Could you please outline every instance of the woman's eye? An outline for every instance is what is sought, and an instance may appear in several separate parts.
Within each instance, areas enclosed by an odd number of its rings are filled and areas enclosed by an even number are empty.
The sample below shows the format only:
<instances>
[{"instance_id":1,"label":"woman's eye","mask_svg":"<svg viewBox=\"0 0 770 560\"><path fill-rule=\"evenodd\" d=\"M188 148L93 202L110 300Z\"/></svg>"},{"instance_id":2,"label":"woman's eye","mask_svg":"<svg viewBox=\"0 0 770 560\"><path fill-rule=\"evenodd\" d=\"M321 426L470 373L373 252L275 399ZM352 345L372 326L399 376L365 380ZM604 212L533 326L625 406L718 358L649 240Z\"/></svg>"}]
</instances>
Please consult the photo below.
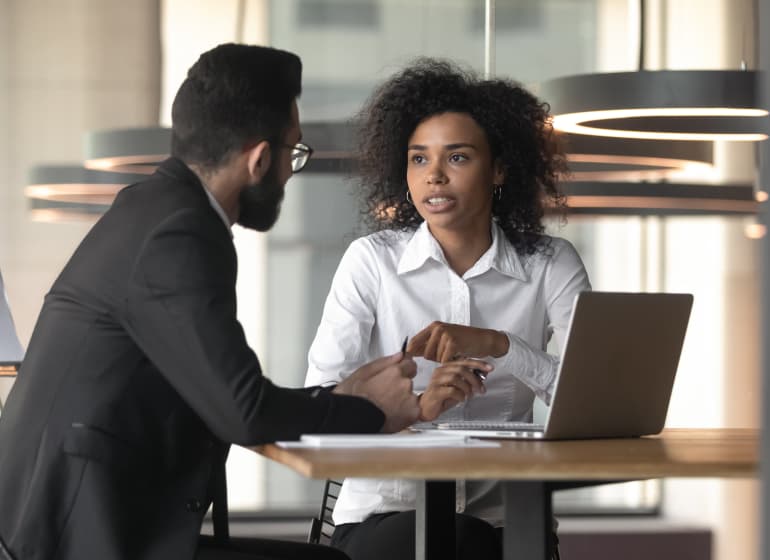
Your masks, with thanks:
<instances>
[{"instance_id":1,"label":"woman's eye","mask_svg":"<svg viewBox=\"0 0 770 560\"><path fill-rule=\"evenodd\" d=\"M464 161L468 159L464 154L460 154L458 153L456 154L452 154L449 159L451 162L456 163Z\"/></svg>"},{"instance_id":2,"label":"woman's eye","mask_svg":"<svg viewBox=\"0 0 770 560\"><path fill-rule=\"evenodd\" d=\"M424 156L419 154L414 154L411 158L412 163L419 164L423 163L425 162L425 158Z\"/></svg>"}]
</instances>

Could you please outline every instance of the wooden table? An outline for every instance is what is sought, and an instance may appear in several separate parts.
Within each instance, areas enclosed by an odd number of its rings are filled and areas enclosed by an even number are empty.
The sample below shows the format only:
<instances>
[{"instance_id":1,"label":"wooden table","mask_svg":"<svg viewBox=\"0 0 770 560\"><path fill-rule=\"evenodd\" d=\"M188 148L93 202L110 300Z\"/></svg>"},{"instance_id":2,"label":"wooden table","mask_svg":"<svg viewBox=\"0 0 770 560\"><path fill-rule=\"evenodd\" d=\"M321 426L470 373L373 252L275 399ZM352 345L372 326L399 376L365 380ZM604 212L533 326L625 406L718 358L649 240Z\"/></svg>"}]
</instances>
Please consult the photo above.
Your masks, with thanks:
<instances>
[{"instance_id":1,"label":"wooden table","mask_svg":"<svg viewBox=\"0 0 770 560\"><path fill-rule=\"evenodd\" d=\"M758 472L758 431L730 429L670 429L657 436L644 438L567 441L528 441L500 440L500 448L357 449L286 449L271 445L252 448L265 456L289 467L306 477L320 479L353 477L414 479L419 481L417 501L417 560L448 559L454 556L454 479L492 479L502 481L505 504L504 559L549 559L551 552L550 536L552 522L551 495L554 490L616 481L671 477L718 477L737 478L756 477Z\"/></svg>"}]
</instances>

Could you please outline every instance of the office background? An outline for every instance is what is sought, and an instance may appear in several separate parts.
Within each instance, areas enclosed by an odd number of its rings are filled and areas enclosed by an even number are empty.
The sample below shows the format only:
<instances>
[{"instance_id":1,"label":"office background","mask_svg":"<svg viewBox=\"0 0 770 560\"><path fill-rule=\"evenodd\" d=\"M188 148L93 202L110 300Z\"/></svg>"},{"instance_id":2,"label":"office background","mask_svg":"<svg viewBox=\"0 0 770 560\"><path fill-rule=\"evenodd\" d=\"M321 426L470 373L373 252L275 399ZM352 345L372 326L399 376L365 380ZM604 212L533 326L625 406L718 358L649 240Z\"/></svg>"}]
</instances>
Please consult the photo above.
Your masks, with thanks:
<instances>
[{"instance_id":1,"label":"office background","mask_svg":"<svg viewBox=\"0 0 770 560\"><path fill-rule=\"evenodd\" d=\"M305 64L301 117L304 122L343 121L355 113L374 85L418 55L447 56L481 72L484 66L484 0L5 0L0 0L0 263L20 339L26 345L47 288L90 226L89 220L34 215L24 194L29 169L41 163L81 163L84 133L100 129L168 125L172 95L199 53L221 42L241 40L294 50ZM570 217L567 224L551 223L550 232L573 240L585 261L596 290L694 292L695 303L668 418L669 427L757 427L759 422L759 242L749 237L754 216L673 216L596 215ZM337 260L358 229L351 182L342 174L308 174L290 180L281 220L268 235L236 231L240 263L239 291L241 319L269 377L283 385L303 384L306 355ZM519 80L536 90L542 80L571 74L638 69L639 2L632 0L497 0L495 34L496 74ZM714 530L714 559L755 558L758 553L758 481L668 481L658 484L639 484L620 490L611 487L562 499L563 507L632 512L656 508L672 523L691 523ZM647 2L646 69L735 69L756 66L755 4L750 0L651 0ZM319 487L250 453L235 449L229 467L232 507L245 511L304 509L319 501ZM714 147L715 168L693 179L705 182L755 183L756 145L720 143ZM1 380L0 397L10 382Z\"/></svg>"}]
</instances>

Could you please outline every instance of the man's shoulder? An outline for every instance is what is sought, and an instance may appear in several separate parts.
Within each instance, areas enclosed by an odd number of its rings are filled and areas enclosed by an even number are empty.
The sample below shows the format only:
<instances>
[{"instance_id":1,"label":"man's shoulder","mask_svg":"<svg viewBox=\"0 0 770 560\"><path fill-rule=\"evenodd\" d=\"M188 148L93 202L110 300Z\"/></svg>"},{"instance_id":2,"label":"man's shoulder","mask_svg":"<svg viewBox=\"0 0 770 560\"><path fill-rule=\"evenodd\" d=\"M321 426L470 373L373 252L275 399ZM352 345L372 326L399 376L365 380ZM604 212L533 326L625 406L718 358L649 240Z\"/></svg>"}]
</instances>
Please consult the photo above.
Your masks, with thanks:
<instances>
[{"instance_id":1,"label":"man's shoulder","mask_svg":"<svg viewBox=\"0 0 770 560\"><path fill-rule=\"evenodd\" d=\"M207 205L208 201L201 187L191 182L157 173L155 173L144 180L127 186L121 190L116 199L142 204L161 204L166 201L178 204L183 201L185 205L201 207Z\"/></svg>"},{"instance_id":2,"label":"man's shoulder","mask_svg":"<svg viewBox=\"0 0 770 560\"><path fill-rule=\"evenodd\" d=\"M112 206L105 216L108 221L133 224L141 230L148 231L165 224L187 225L196 229L214 228L226 230L200 187L177 179L160 175L156 173L143 181L127 186L119 192Z\"/></svg>"}]
</instances>

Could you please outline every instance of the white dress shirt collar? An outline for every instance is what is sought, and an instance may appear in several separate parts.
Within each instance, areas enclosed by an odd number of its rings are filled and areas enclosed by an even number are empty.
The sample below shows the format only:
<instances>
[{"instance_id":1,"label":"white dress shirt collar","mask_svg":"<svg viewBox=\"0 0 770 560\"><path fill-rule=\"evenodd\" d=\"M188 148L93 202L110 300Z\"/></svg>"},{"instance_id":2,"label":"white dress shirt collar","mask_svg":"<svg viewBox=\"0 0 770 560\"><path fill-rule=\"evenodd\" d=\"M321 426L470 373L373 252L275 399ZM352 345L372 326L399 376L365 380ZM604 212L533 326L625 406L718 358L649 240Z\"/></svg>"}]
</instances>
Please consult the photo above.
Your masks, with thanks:
<instances>
[{"instance_id":1,"label":"white dress shirt collar","mask_svg":"<svg viewBox=\"0 0 770 560\"><path fill-rule=\"evenodd\" d=\"M490 247L468 271L462 276L465 280L482 274L490 269L494 269L503 274L522 281L528 281L528 276L516 252L512 250L506 250L505 235L497 222L493 220L491 229L492 237L492 243ZM425 265L427 260L431 259L448 266L444 253L438 242L429 231L427 222L423 222L418 228L408 243L398 264L397 274L401 275L418 269Z\"/></svg>"},{"instance_id":2,"label":"white dress shirt collar","mask_svg":"<svg viewBox=\"0 0 770 560\"><path fill-rule=\"evenodd\" d=\"M231 237L233 237L231 226L232 226L225 212L221 206L211 192L204 186L204 190L207 196L212 207L217 213L220 217L226 226L229 232Z\"/></svg>"}]
</instances>

